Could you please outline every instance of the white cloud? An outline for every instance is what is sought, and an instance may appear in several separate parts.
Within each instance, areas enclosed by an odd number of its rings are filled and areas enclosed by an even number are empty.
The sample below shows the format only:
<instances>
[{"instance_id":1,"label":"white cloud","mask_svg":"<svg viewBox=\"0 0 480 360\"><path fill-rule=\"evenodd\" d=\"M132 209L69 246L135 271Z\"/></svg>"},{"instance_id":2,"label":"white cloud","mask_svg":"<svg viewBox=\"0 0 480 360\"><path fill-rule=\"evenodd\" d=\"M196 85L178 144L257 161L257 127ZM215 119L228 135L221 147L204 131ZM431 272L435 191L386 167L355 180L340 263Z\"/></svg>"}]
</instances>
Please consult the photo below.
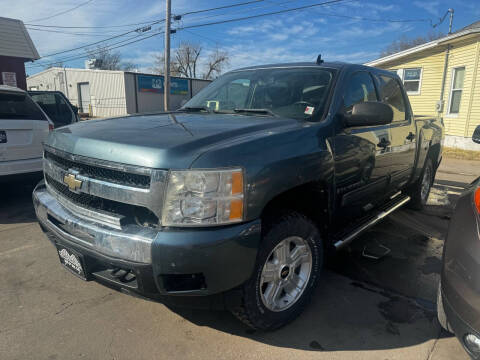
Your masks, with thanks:
<instances>
[{"instance_id":1,"label":"white cloud","mask_svg":"<svg viewBox=\"0 0 480 360\"><path fill-rule=\"evenodd\" d=\"M437 17L440 16L439 5L440 5L438 1L414 1L413 4L418 7L422 8L430 14Z\"/></svg>"}]
</instances>

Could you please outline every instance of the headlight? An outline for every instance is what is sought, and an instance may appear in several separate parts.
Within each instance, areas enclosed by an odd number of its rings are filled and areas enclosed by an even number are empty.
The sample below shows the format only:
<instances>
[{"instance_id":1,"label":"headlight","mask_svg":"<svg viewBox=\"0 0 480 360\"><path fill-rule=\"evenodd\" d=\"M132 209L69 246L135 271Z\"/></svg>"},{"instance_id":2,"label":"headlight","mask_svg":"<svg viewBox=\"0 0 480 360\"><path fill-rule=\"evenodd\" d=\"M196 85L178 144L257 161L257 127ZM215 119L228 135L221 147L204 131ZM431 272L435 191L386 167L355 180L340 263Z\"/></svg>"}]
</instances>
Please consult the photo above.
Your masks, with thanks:
<instances>
[{"instance_id":1,"label":"headlight","mask_svg":"<svg viewBox=\"0 0 480 360\"><path fill-rule=\"evenodd\" d=\"M241 169L232 170L201 170L170 171L162 216L162 226L184 226L219 225L243 221L244 191L243 173Z\"/></svg>"}]
</instances>

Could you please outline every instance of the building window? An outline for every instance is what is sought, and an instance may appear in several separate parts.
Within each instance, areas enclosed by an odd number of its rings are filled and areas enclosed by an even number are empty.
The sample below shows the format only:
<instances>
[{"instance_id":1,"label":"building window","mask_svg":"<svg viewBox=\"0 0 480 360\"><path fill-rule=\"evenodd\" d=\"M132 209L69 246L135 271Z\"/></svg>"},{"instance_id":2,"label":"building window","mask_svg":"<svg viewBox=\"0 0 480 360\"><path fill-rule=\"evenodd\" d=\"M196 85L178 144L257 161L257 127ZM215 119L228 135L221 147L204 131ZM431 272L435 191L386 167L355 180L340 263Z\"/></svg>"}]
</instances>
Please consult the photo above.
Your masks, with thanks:
<instances>
[{"instance_id":1,"label":"building window","mask_svg":"<svg viewBox=\"0 0 480 360\"><path fill-rule=\"evenodd\" d=\"M421 83L422 69L420 68L410 68L408 69L403 69L402 79L404 84L405 90L406 90L408 94L420 94Z\"/></svg>"},{"instance_id":2,"label":"building window","mask_svg":"<svg viewBox=\"0 0 480 360\"><path fill-rule=\"evenodd\" d=\"M450 97L448 114L458 114L459 112L460 105L464 79L465 71L465 67L460 67L458 68L454 68L452 74L452 80L450 93Z\"/></svg>"}]
</instances>

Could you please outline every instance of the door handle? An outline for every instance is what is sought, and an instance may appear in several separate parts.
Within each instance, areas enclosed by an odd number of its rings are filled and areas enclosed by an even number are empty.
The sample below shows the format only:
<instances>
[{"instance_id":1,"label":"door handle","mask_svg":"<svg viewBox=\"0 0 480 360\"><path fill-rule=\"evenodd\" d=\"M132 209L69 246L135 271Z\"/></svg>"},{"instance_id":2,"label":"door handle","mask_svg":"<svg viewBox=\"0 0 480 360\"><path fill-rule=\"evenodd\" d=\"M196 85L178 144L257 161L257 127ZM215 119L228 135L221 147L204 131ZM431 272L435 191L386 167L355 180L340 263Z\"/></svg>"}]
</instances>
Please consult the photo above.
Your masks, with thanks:
<instances>
[{"instance_id":1,"label":"door handle","mask_svg":"<svg viewBox=\"0 0 480 360\"><path fill-rule=\"evenodd\" d=\"M415 139L415 133L414 135L411 131L406 138L407 140L412 141Z\"/></svg>"},{"instance_id":2,"label":"door handle","mask_svg":"<svg viewBox=\"0 0 480 360\"><path fill-rule=\"evenodd\" d=\"M385 148L389 147L391 143L390 141L385 139L386 138L382 138L380 142L377 145L378 147L386 149Z\"/></svg>"}]
</instances>

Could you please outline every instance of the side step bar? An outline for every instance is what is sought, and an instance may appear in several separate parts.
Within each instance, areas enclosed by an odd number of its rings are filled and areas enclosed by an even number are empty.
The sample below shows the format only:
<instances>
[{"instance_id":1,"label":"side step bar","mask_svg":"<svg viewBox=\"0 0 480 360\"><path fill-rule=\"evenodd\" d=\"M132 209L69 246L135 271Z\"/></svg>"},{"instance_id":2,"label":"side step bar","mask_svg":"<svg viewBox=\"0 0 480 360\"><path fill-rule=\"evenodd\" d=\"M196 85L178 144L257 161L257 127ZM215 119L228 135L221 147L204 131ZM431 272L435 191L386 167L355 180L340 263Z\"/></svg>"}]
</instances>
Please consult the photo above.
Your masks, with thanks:
<instances>
[{"instance_id":1,"label":"side step bar","mask_svg":"<svg viewBox=\"0 0 480 360\"><path fill-rule=\"evenodd\" d=\"M390 207L382 211L368 220L339 240L334 243L334 247L337 249L341 249L348 244L355 238L365 231L369 229L394 211L401 207L409 201L410 201L410 196L405 196L395 203Z\"/></svg>"}]
</instances>

